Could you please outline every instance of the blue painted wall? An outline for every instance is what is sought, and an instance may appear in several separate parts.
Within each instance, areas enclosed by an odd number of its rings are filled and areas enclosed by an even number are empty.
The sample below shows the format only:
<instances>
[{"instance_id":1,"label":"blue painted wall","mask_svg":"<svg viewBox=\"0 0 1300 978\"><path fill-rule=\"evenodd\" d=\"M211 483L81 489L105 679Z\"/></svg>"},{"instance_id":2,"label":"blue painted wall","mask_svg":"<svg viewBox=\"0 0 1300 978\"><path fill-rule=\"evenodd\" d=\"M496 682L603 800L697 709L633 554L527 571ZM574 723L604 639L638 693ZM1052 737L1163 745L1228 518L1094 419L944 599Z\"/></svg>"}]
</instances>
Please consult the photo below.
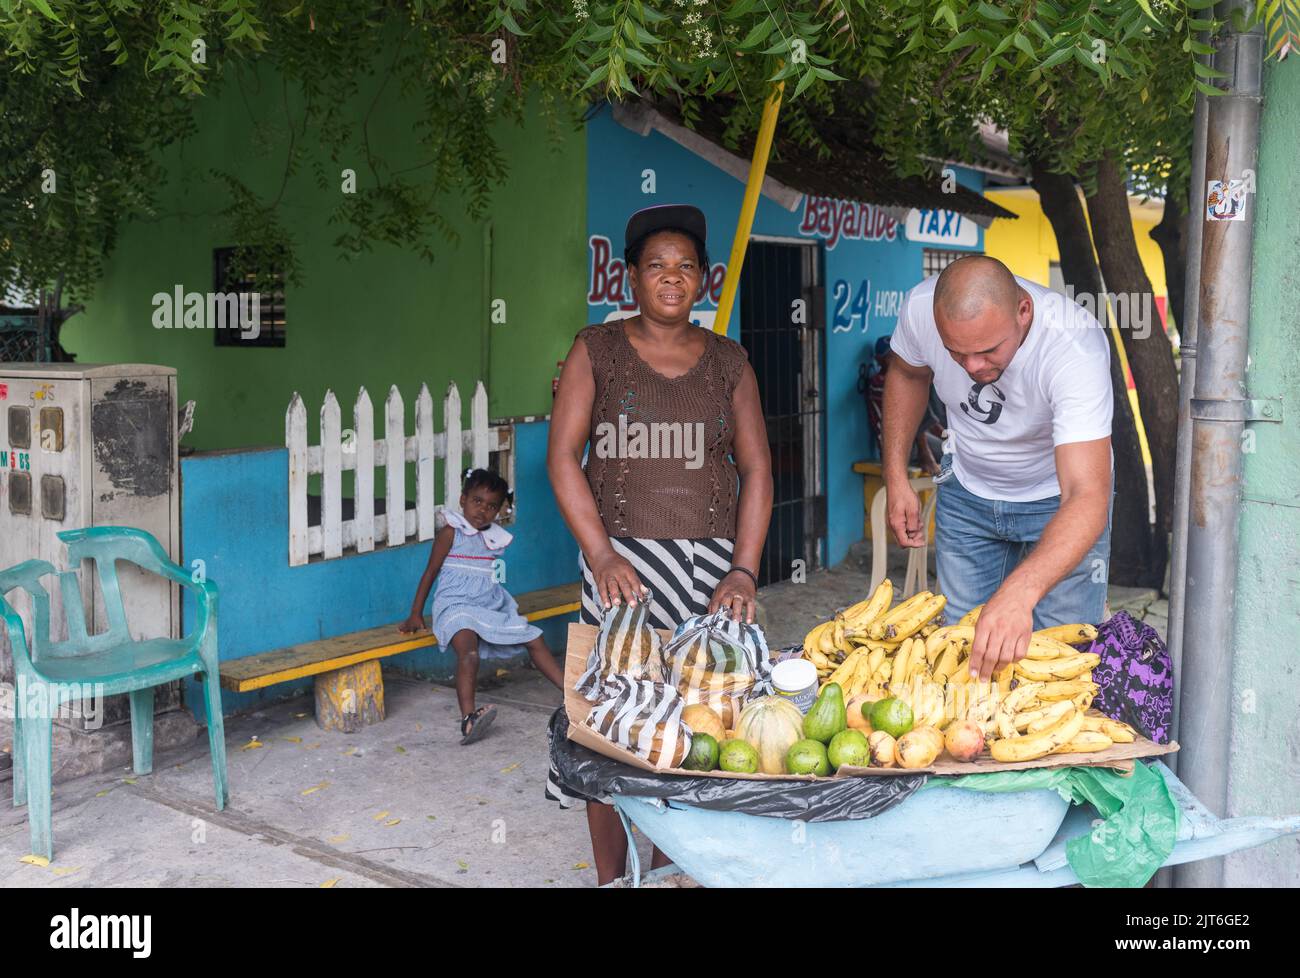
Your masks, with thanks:
<instances>
[{"instance_id":1,"label":"blue painted wall","mask_svg":"<svg viewBox=\"0 0 1300 978\"><path fill-rule=\"evenodd\" d=\"M908 241L903 226L871 207L805 197L793 213L765 197L760 197L752 233L816 241L823 258L823 278L827 297L824 378L826 488L828 499L828 561L833 567L862 535L862 479L850 469L855 460L879 457L869 436L864 403L856 388L859 364L871 361L875 340L893 331L902 296L922 279L924 248L983 250L983 230L977 226L974 245ZM606 109L587 124L588 320L593 323L635 314L629 292L622 302L610 301L624 281L621 259L625 224L633 211L658 204L690 203L702 208L708 221L710 258L716 266L710 278L711 293L697 306L700 324L711 326L743 196L743 183L654 130L645 138L617 124ZM953 234L969 226L969 219L943 212L924 214L923 224ZM983 174L954 167L958 183L983 192ZM739 313L733 310L726 332L732 339L739 339ZM866 223L865 232L843 222L850 209L855 223ZM648 169L653 171L654 193L647 192ZM838 235L835 226L835 215L842 217Z\"/></svg>"},{"instance_id":2,"label":"blue painted wall","mask_svg":"<svg viewBox=\"0 0 1300 978\"><path fill-rule=\"evenodd\" d=\"M218 637L220 659L227 660L405 619L431 544L414 542L401 547L291 567L288 562L287 452L282 448L191 455L182 460L182 562L193 569L201 559L205 575L219 587ZM506 552L506 586L515 594L577 580L577 549L558 512L545 469L547 423L516 424L517 519L510 529L516 537ZM438 680L454 676L455 656L449 649L434 648L407 653L385 660L385 666ZM311 688L310 679L245 694L222 691L226 713L247 710L266 700L282 699ZM551 648L562 649L566 625L573 615L543 623ZM201 719L202 705L196 684L187 680L186 703ZM521 661L518 649L504 660L484 656L485 668ZM192 599L187 598L184 612L186 627L195 620Z\"/></svg>"}]
</instances>

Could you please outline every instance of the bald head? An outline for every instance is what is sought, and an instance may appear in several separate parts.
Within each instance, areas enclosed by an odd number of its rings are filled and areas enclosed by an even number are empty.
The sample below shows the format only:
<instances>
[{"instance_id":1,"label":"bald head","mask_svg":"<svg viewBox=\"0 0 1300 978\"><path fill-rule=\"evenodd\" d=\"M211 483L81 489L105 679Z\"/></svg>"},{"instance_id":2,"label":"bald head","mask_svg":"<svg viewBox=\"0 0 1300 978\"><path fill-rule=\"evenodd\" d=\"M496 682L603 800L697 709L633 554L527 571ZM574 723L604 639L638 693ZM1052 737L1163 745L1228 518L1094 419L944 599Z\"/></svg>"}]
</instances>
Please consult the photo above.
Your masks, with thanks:
<instances>
[{"instance_id":1,"label":"bald head","mask_svg":"<svg viewBox=\"0 0 1300 978\"><path fill-rule=\"evenodd\" d=\"M1000 261L984 256L974 255L958 259L949 264L939 276L934 293L934 305L936 318L955 324L975 319L989 309L1014 317L1019 298L1019 289L1013 275Z\"/></svg>"},{"instance_id":2,"label":"bald head","mask_svg":"<svg viewBox=\"0 0 1300 978\"><path fill-rule=\"evenodd\" d=\"M948 352L977 383L993 383L1010 363L1032 324L1034 312L1032 297L1022 289L1005 265L995 259L982 256L968 256L950 263L940 275L935 285L933 300L934 319L940 337Z\"/></svg>"}]
</instances>

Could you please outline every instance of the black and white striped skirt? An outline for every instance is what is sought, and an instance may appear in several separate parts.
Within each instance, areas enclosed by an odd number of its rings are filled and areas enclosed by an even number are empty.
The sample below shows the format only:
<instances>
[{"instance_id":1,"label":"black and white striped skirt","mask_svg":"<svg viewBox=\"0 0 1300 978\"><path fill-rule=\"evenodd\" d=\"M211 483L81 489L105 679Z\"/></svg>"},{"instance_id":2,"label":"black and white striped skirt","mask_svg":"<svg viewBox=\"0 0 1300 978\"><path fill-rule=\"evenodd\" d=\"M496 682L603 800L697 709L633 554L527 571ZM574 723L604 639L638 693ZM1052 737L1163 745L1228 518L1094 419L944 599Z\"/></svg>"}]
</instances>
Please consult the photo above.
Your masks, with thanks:
<instances>
[{"instance_id":1,"label":"black and white striped skirt","mask_svg":"<svg viewBox=\"0 0 1300 978\"><path fill-rule=\"evenodd\" d=\"M682 539L609 538L614 551L630 562L643 582L651 591L649 620L652 627L672 631L687 618L706 613L717 585L730 568L734 541L723 538ZM603 615L595 580L583 554L579 558L582 581L582 603L579 620L587 624L598 625ZM563 785L552 760L545 790L546 797L559 803L562 808L574 807L578 802L593 800L608 804L609 798L592 798Z\"/></svg>"}]
</instances>

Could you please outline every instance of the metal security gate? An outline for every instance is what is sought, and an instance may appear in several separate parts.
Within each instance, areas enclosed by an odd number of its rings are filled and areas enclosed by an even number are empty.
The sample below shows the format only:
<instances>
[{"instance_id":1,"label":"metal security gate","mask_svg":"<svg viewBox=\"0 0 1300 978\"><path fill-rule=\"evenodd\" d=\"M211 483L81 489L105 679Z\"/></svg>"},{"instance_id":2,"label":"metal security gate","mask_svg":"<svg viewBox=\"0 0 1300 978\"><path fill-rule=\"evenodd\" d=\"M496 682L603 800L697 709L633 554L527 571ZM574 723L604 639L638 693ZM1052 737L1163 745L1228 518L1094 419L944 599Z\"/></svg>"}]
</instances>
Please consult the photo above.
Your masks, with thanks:
<instances>
[{"instance_id":1,"label":"metal security gate","mask_svg":"<svg viewBox=\"0 0 1300 978\"><path fill-rule=\"evenodd\" d=\"M741 337L756 375L772 457L774 492L772 517L758 574L760 585L788 579L800 566L808 572L823 565L826 528L826 503L823 486L823 403L821 388L824 336L824 290L821 284L818 248L812 244L754 237L750 241L739 288Z\"/></svg>"}]
</instances>

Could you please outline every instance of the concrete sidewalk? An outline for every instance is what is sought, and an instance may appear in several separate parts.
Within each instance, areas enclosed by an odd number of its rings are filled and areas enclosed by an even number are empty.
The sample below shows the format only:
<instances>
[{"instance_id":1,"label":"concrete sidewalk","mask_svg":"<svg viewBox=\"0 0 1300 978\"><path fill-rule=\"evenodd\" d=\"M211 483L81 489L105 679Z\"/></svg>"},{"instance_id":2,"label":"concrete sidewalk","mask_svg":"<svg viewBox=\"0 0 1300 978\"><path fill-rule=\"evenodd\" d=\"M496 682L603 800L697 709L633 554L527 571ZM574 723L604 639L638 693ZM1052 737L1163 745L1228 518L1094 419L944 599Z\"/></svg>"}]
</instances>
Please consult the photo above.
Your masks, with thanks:
<instances>
[{"instance_id":1,"label":"concrete sidewalk","mask_svg":"<svg viewBox=\"0 0 1300 978\"><path fill-rule=\"evenodd\" d=\"M202 736L187 749L157 755L154 774L137 778L126 768L55 785L53 826L56 860L46 868L19 862L29 849L26 810L9 807L10 780L0 771L0 886L278 886L501 886L580 887L596 885L584 811L562 809L542 796L547 771L546 724L561 695L529 667L480 692L478 702L498 704L498 719L484 741L461 748L455 693L449 688L385 672L387 720L353 735L323 732L315 725L309 696L226 721L232 801L225 812L214 812L210 762ZM762 589L763 617L772 648L798 643L812 625L866 595L870 552L858 547L837 569L810 574L805 584L781 583ZM1162 606L1153 593L1112 589L1111 605L1152 621L1164 635ZM649 842L639 839L643 867L649 864ZM894 581L902 580L901 565L890 569Z\"/></svg>"},{"instance_id":2,"label":"concrete sidewalk","mask_svg":"<svg viewBox=\"0 0 1300 978\"><path fill-rule=\"evenodd\" d=\"M214 812L211 770L203 738L186 751L157 756L154 775L137 778L127 769L55 785L53 826L56 860L47 868L20 863L29 849L26 810L9 807L10 780L0 781L0 886L326 886L506 886L579 887L596 885L584 811L564 811L542 796L548 763L545 728L561 696L537 672L526 668L497 689L479 692L479 702L498 704L498 717L488 736L470 747L459 747L458 711L453 690L391 674L385 676L388 719L356 734L325 733L314 724L310 697L226 721L232 801L224 813ZM649 860L649 845L642 839L643 860Z\"/></svg>"}]
</instances>

